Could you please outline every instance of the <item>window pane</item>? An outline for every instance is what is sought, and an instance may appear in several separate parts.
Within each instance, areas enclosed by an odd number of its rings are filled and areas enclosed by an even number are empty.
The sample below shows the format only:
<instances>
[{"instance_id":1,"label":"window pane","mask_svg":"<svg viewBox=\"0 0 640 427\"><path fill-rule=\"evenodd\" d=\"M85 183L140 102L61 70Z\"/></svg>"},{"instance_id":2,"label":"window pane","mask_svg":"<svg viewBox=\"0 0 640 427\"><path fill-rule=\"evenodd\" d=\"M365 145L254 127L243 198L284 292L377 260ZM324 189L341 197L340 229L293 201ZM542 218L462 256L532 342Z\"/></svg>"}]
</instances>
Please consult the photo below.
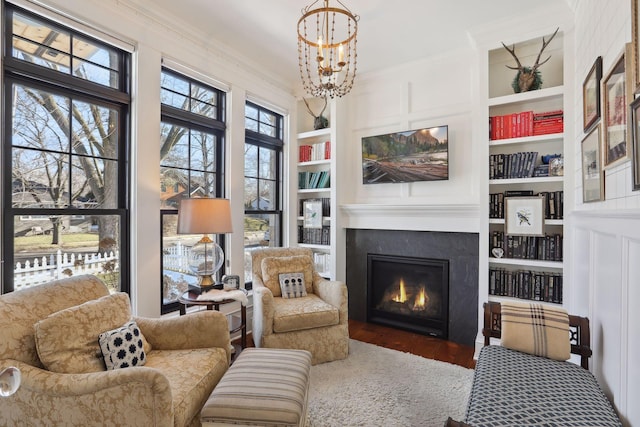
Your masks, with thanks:
<instances>
[{"instance_id":1,"label":"window pane","mask_svg":"<svg viewBox=\"0 0 640 427\"><path fill-rule=\"evenodd\" d=\"M276 132L276 128L262 123L260 123L259 129L259 133L273 137L277 137Z\"/></svg>"},{"instance_id":2,"label":"window pane","mask_svg":"<svg viewBox=\"0 0 640 427\"><path fill-rule=\"evenodd\" d=\"M275 179L276 175L276 153L274 150L262 147L260 149L260 162L259 177L266 179Z\"/></svg>"},{"instance_id":3,"label":"window pane","mask_svg":"<svg viewBox=\"0 0 640 427\"><path fill-rule=\"evenodd\" d=\"M245 165L244 167L245 173L244 171L245 176L252 177L258 177L258 147L254 145L250 144L245 144L245 152L244 161Z\"/></svg>"},{"instance_id":4,"label":"window pane","mask_svg":"<svg viewBox=\"0 0 640 427\"><path fill-rule=\"evenodd\" d=\"M217 113L216 107L211 104L198 101L194 100L192 103L191 112L195 113L206 117L215 118Z\"/></svg>"},{"instance_id":5,"label":"window pane","mask_svg":"<svg viewBox=\"0 0 640 427\"><path fill-rule=\"evenodd\" d=\"M161 132L161 165L168 166L178 167L187 169L189 165L189 152L188 129L180 126L162 123Z\"/></svg>"},{"instance_id":6,"label":"window pane","mask_svg":"<svg viewBox=\"0 0 640 427\"><path fill-rule=\"evenodd\" d=\"M119 69L118 56L114 51L98 45L90 40L75 36L73 38L73 57L83 59L100 66L117 72Z\"/></svg>"},{"instance_id":7,"label":"window pane","mask_svg":"<svg viewBox=\"0 0 640 427\"><path fill-rule=\"evenodd\" d=\"M260 122L271 126L275 126L277 120L275 115L271 113L269 113L263 110L260 111L259 120Z\"/></svg>"},{"instance_id":8,"label":"window pane","mask_svg":"<svg viewBox=\"0 0 640 427\"><path fill-rule=\"evenodd\" d=\"M74 152L79 154L112 159L117 159L118 155L118 136L117 132L119 119L117 110L83 102L73 101L73 142Z\"/></svg>"},{"instance_id":9,"label":"window pane","mask_svg":"<svg viewBox=\"0 0 640 427\"><path fill-rule=\"evenodd\" d=\"M71 59L70 55L64 54L52 49L41 48L43 46L15 37L13 39L13 46L14 48L12 53L13 57L61 72L66 74L70 74L70 65ZM34 53L39 52L39 49L44 49L37 57Z\"/></svg>"},{"instance_id":10,"label":"window pane","mask_svg":"<svg viewBox=\"0 0 640 427\"><path fill-rule=\"evenodd\" d=\"M277 238L280 234L279 215L271 214L246 214L244 217L244 236L245 248L244 267L245 281L248 282L252 280L252 275L251 252L257 248L266 247L276 247L281 245Z\"/></svg>"},{"instance_id":11,"label":"window pane","mask_svg":"<svg viewBox=\"0 0 640 427\"><path fill-rule=\"evenodd\" d=\"M245 178L244 191L244 201L245 209L254 210L258 210L258 180L254 178Z\"/></svg>"},{"instance_id":12,"label":"window pane","mask_svg":"<svg viewBox=\"0 0 640 427\"><path fill-rule=\"evenodd\" d=\"M71 187L72 191L71 198L72 207L89 209L93 208L116 209L118 205L118 162L109 160L73 156L73 163Z\"/></svg>"},{"instance_id":13,"label":"window pane","mask_svg":"<svg viewBox=\"0 0 640 427\"><path fill-rule=\"evenodd\" d=\"M193 131L191 141L191 168L197 170L212 172L215 171L215 136L209 133L197 131Z\"/></svg>"},{"instance_id":14,"label":"window pane","mask_svg":"<svg viewBox=\"0 0 640 427\"><path fill-rule=\"evenodd\" d=\"M188 190L188 176L187 171L171 168L161 167L161 209L178 209L179 198L188 197L188 192L184 193Z\"/></svg>"},{"instance_id":15,"label":"window pane","mask_svg":"<svg viewBox=\"0 0 640 427\"><path fill-rule=\"evenodd\" d=\"M275 200L276 202L276 187L274 181L270 181L260 180L259 186L259 190L260 204L258 209L263 210L276 210Z\"/></svg>"},{"instance_id":16,"label":"window pane","mask_svg":"<svg viewBox=\"0 0 640 427\"><path fill-rule=\"evenodd\" d=\"M14 291L27 287L70 276L77 276L83 274L93 274L102 279L113 292L121 290L119 257L121 252L119 239L120 233L120 217L112 215L99 216L89 215L43 215L34 216L22 216L14 218Z\"/></svg>"},{"instance_id":17,"label":"window pane","mask_svg":"<svg viewBox=\"0 0 640 427\"><path fill-rule=\"evenodd\" d=\"M216 197L215 187L215 183L216 177L214 173L207 173L192 171L191 174L191 178L189 192L190 197Z\"/></svg>"},{"instance_id":18,"label":"window pane","mask_svg":"<svg viewBox=\"0 0 640 427\"><path fill-rule=\"evenodd\" d=\"M189 83L185 80L178 77L172 74L163 71L161 74L161 88L171 89L171 91L181 94L188 98L189 94Z\"/></svg>"},{"instance_id":19,"label":"window pane","mask_svg":"<svg viewBox=\"0 0 640 427\"><path fill-rule=\"evenodd\" d=\"M187 110L189 105L189 98L187 97L165 89L161 89L161 100L162 104L168 105L180 109Z\"/></svg>"},{"instance_id":20,"label":"window pane","mask_svg":"<svg viewBox=\"0 0 640 427\"><path fill-rule=\"evenodd\" d=\"M254 120L250 119L246 118L248 119L245 119L245 128L248 130L255 131L253 132L258 132L258 122Z\"/></svg>"},{"instance_id":21,"label":"window pane","mask_svg":"<svg viewBox=\"0 0 640 427\"><path fill-rule=\"evenodd\" d=\"M31 147L36 149L69 152L69 131L67 119L68 118L70 101L67 97L55 95L48 92L20 85L13 85L14 90L13 113L12 145L16 146ZM54 120L58 117L62 120Z\"/></svg>"},{"instance_id":22,"label":"window pane","mask_svg":"<svg viewBox=\"0 0 640 427\"><path fill-rule=\"evenodd\" d=\"M257 108L247 104L245 104L245 116L248 118L255 119L253 120L258 120L258 110Z\"/></svg>"},{"instance_id":23,"label":"window pane","mask_svg":"<svg viewBox=\"0 0 640 427\"><path fill-rule=\"evenodd\" d=\"M12 153L12 178L13 182L12 201L12 206L16 208L66 208L69 202L68 192L69 174L68 155L17 148L13 148Z\"/></svg>"},{"instance_id":24,"label":"window pane","mask_svg":"<svg viewBox=\"0 0 640 427\"><path fill-rule=\"evenodd\" d=\"M113 87L117 87L118 83L118 72L96 65L90 62L73 58L73 74L78 77L106 86Z\"/></svg>"}]
</instances>

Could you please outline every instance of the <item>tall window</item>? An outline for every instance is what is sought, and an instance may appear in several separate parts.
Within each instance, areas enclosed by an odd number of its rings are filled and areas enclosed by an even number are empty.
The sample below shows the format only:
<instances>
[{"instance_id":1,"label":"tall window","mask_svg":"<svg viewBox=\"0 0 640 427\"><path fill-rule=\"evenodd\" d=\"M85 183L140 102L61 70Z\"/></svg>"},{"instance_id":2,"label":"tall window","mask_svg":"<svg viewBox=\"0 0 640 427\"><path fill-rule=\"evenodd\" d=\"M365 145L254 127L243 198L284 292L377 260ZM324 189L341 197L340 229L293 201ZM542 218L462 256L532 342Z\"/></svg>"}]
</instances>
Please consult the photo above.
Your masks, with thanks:
<instances>
[{"instance_id":1,"label":"tall window","mask_svg":"<svg viewBox=\"0 0 640 427\"><path fill-rule=\"evenodd\" d=\"M176 233L178 205L181 198L198 197L224 197L224 176L223 172L225 116L224 111L224 92L164 68L161 73L161 133L160 150L161 156L160 173L162 256L162 313L178 310L177 298L187 290L189 285L197 283L197 278L189 268L187 257L189 248L203 236L180 235ZM214 236L220 245L224 248L224 236Z\"/></svg>"},{"instance_id":2,"label":"tall window","mask_svg":"<svg viewBox=\"0 0 640 427\"><path fill-rule=\"evenodd\" d=\"M281 163L283 144L283 116L268 110L251 102L247 102L245 108L245 165L244 170L245 180L244 203L245 208L244 225L245 259L245 282L250 282L252 278L251 269L251 250L261 247L270 246L280 246L282 237Z\"/></svg>"},{"instance_id":3,"label":"tall window","mask_svg":"<svg viewBox=\"0 0 640 427\"><path fill-rule=\"evenodd\" d=\"M128 53L5 2L3 64L4 68L3 153L2 175L3 199L3 293L69 276L90 273L101 277L113 291L128 291L129 218L127 193L128 183L130 58Z\"/></svg>"}]
</instances>

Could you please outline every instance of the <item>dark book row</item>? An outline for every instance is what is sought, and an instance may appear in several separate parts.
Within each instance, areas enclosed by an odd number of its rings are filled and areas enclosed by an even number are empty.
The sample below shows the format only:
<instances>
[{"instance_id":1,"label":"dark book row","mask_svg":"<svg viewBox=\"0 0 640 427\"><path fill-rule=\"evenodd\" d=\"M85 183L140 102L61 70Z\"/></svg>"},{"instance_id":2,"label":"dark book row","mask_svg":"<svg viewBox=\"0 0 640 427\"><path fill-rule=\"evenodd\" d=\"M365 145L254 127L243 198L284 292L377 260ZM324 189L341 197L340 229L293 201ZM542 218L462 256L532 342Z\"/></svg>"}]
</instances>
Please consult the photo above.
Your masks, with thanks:
<instances>
[{"instance_id":1,"label":"dark book row","mask_svg":"<svg viewBox=\"0 0 640 427\"><path fill-rule=\"evenodd\" d=\"M521 236L507 235L502 231L492 231L490 239L490 251L495 248L499 248L503 250L503 257L507 258L552 261L562 261L563 257L563 236L560 234L548 234L542 237L530 236Z\"/></svg>"},{"instance_id":2,"label":"dark book row","mask_svg":"<svg viewBox=\"0 0 640 427\"><path fill-rule=\"evenodd\" d=\"M322 206L322 217L329 217L331 214L331 207L330 198L311 198L309 199L299 199L299 205L298 216L304 216L304 206L306 202L321 202Z\"/></svg>"},{"instance_id":3,"label":"dark book row","mask_svg":"<svg viewBox=\"0 0 640 427\"><path fill-rule=\"evenodd\" d=\"M301 225L298 228L298 243L308 244L325 245L330 245L330 226L324 226L321 228L306 228Z\"/></svg>"},{"instance_id":4,"label":"dark book row","mask_svg":"<svg viewBox=\"0 0 640 427\"><path fill-rule=\"evenodd\" d=\"M489 271L489 295L512 297L529 300L549 302L561 304L563 301L563 276L559 273L539 272L535 271L521 270L512 271L501 268L491 268Z\"/></svg>"},{"instance_id":5,"label":"dark book row","mask_svg":"<svg viewBox=\"0 0 640 427\"><path fill-rule=\"evenodd\" d=\"M533 177L537 158L539 152L519 152L511 154L493 154L489 156L489 179L502 179L525 178Z\"/></svg>"},{"instance_id":6,"label":"dark book row","mask_svg":"<svg viewBox=\"0 0 640 427\"><path fill-rule=\"evenodd\" d=\"M504 199L507 197L513 197L534 196L534 192L531 190L509 190L502 193L491 193L489 203L489 218L500 219L504 219ZM545 219L563 219L563 191L554 191L548 192L540 192L535 195L544 197Z\"/></svg>"}]
</instances>

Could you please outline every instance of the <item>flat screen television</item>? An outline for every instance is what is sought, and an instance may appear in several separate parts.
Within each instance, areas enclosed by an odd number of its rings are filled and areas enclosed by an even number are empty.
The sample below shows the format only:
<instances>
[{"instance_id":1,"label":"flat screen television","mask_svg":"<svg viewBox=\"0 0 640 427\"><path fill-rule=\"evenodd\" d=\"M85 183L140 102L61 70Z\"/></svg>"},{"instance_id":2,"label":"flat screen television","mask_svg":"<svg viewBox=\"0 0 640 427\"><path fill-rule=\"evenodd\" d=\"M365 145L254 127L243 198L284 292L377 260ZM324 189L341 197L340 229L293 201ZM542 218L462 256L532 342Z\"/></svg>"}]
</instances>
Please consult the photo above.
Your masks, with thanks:
<instances>
[{"instance_id":1,"label":"flat screen television","mask_svg":"<svg viewBox=\"0 0 640 427\"><path fill-rule=\"evenodd\" d=\"M440 126L367 137L362 137L362 160L363 184L392 183L402 183L422 181L448 180L448 125Z\"/></svg>"}]
</instances>

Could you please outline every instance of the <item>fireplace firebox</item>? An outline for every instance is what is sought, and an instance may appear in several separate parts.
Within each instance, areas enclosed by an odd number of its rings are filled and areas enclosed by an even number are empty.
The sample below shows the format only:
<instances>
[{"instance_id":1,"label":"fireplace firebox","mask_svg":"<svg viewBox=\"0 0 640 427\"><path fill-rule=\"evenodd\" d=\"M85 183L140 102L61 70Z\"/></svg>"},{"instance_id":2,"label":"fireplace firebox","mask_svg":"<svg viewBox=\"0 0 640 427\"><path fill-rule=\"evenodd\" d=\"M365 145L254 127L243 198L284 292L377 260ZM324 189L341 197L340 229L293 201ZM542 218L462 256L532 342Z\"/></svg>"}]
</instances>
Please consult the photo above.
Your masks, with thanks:
<instances>
[{"instance_id":1,"label":"fireplace firebox","mask_svg":"<svg viewBox=\"0 0 640 427\"><path fill-rule=\"evenodd\" d=\"M367 321L445 339L448 339L448 318L449 266L448 260L377 254L367 254Z\"/></svg>"}]
</instances>

